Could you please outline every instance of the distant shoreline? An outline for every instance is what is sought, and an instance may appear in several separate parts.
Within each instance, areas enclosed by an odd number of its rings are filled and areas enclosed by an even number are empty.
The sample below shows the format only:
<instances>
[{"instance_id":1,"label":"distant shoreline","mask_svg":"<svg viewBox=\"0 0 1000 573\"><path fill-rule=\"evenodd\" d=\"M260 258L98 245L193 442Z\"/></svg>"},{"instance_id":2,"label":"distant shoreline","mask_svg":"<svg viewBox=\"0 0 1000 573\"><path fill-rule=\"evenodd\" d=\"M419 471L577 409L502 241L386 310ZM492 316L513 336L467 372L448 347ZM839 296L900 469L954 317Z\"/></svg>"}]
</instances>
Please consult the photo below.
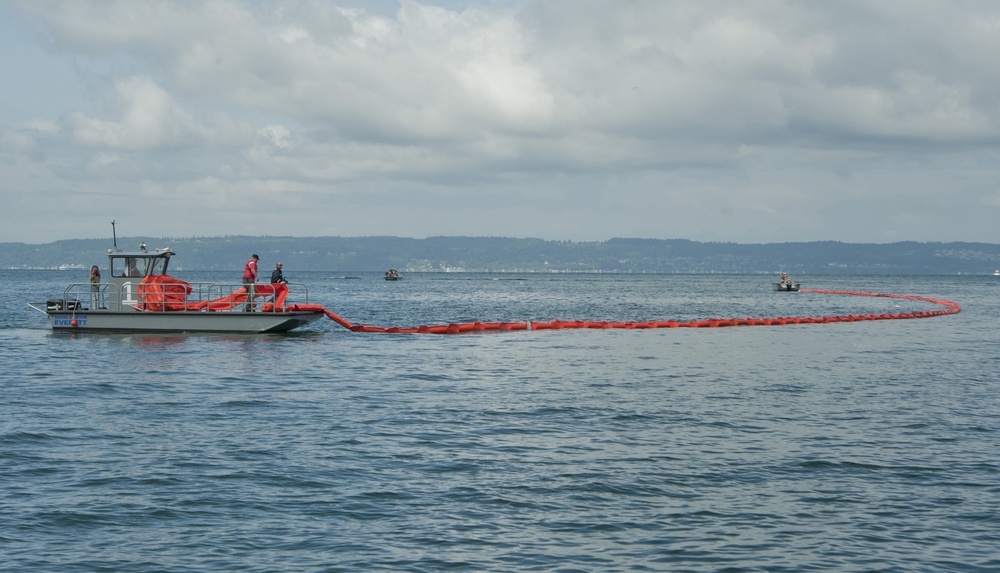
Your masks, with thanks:
<instances>
[{"instance_id":1,"label":"distant shoreline","mask_svg":"<svg viewBox=\"0 0 1000 573\"><path fill-rule=\"evenodd\" d=\"M117 243L120 250L132 250L142 242L153 248L170 246L177 255L171 267L179 270L238 271L252 252L260 255L262 268L268 269L280 259L287 269L350 272L372 272L395 268L405 273L424 272L568 273L763 274L786 272L792 275L989 275L1000 266L1000 245L987 243L902 242L879 244L859 244L828 241L756 244L708 243L677 239L615 239L599 242L577 242L489 237L433 237L422 239L395 237L274 237L232 236L211 238L118 237ZM111 238L63 240L45 244L0 243L0 269L81 269L95 264L105 268Z\"/></svg>"}]
</instances>

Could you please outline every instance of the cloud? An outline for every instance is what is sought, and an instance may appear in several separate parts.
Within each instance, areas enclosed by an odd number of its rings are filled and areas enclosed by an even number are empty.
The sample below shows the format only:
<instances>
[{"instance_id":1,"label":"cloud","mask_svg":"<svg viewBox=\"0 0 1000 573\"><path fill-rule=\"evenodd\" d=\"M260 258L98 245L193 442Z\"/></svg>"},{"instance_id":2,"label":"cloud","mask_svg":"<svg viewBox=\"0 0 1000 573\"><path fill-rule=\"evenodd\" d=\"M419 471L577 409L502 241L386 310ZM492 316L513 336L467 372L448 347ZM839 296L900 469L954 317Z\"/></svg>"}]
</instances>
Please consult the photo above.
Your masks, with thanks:
<instances>
[{"instance_id":1,"label":"cloud","mask_svg":"<svg viewBox=\"0 0 1000 573\"><path fill-rule=\"evenodd\" d=\"M154 83L151 78L144 76L135 76L118 79L114 83L119 117L114 120L103 120L90 117L81 112L72 112L65 118L68 128L75 140L82 145L112 149L145 149L199 144L208 138L208 132L197 124L193 116L175 103L168 93Z\"/></svg>"},{"instance_id":2,"label":"cloud","mask_svg":"<svg viewBox=\"0 0 1000 573\"><path fill-rule=\"evenodd\" d=\"M842 220L850 210L873 212L892 200L954 193L947 178L963 177L962 208L990 213L1000 131L1000 59L1000 7L986 1L865 2L850 0L827 5L792 2L533 0L494 3L401 1L395 10L381 13L322 1L52 1L12 3L51 54L68 58L86 97L48 117L18 118L0 125L0 151L27 182L37 168L68 182L145 189L144 197L206 194L220 210L241 189L264 202L282 196L289 206L313 199L333 208L346 199L359 229L372 212L415 234L441 234L406 218L434 215L419 204L455 209L454 218L482 217L465 230L507 235L566 234L563 239L637 235L767 240L767 226L795 222L799 238L875 238L887 235ZM896 235L917 234L934 213L895 209L886 223ZM1000 239L999 232L949 223L934 235ZM562 210L579 222L552 223L552 213ZM707 218L726 221L718 230L696 222ZM499 209L506 196L521 203ZM966 170L967 161L991 167ZM664 212L679 222L663 226Z\"/></svg>"}]
</instances>

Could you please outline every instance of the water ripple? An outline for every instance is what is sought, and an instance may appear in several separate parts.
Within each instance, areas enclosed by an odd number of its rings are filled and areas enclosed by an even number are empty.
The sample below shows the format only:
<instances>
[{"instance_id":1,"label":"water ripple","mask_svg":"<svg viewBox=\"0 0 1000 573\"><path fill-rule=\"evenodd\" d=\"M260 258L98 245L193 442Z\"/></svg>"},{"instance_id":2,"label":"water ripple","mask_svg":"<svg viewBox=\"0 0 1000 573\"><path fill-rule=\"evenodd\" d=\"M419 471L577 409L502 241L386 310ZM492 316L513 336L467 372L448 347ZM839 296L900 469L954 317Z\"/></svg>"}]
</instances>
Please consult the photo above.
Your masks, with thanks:
<instances>
[{"instance_id":1,"label":"water ripple","mask_svg":"<svg viewBox=\"0 0 1000 573\"><path fill-rule=\"evenodd\" d=\"M1000 465L995 460L1000 411L995 372L1000 359L994 287L939 277L865 277L868 287L950 298L964 304L961 315L941 319L749 329L531 332L462 337L357 335L327 324L293 336L65 336L26 326L38 319L7 308L10 328L0 330L4 376L0 382L0 570L105 572L306 571L559 571L806 572L810 571L979 572L999 570ZM753 285L759 277L583 276L569 280L530 275L507 281L470 274L460 279L412 276L389 289L375 278L316 285L309 293L353 320L391 325L483 319L702 319L706 316L852 314L886 302L778 297ZM850 290L851 277L816 277L809 282Z\"/></svg>"}]
</instances>

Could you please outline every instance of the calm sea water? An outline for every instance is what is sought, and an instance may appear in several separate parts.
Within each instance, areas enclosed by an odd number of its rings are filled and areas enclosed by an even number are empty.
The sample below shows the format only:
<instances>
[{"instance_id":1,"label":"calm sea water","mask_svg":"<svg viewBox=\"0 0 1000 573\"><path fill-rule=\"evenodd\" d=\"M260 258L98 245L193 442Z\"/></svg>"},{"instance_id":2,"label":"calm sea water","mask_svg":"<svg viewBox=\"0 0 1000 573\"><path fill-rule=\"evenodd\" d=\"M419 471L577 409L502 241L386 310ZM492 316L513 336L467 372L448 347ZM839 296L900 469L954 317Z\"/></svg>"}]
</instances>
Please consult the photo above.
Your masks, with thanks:
<instances>
[{"instance_id":1,"label":"calm sea water","mask_svg":"<svg viewBox=\"0 0 1000 573\"><path fill-rule=\"evenodd\" d=\"M796 277L808 287L913 294L957 301L961 314L930 319L743 328L502 332L457 336L352 333L325 319L296 334L278 336L54 334L26 301L52 298L70 281L86 281L85 272L0 271L0 570L93 572L620 571L731 572L767 571L994 572L1000 568L1000 279L991 277ZM937 308L911 301L770 292L770 276L410 274L391 284L374 273L299 273L287 268L290 278L310 284L310 298L357 324L401 327L469 321L652 320L877 313ZM177 272L185 280L232 278Z\"/></svg>"}]
</instances>

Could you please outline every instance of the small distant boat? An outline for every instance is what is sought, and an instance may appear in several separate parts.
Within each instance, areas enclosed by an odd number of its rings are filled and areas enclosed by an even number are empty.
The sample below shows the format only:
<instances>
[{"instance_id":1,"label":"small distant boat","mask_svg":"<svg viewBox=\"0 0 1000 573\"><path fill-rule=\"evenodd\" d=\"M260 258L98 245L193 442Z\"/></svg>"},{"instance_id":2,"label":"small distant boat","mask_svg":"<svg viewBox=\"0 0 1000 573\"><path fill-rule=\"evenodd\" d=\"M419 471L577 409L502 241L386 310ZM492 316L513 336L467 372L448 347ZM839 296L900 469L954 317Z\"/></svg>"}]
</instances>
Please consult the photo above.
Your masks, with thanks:
<instances>
[{"instance_id":1,"label":"small distant boat","mask_svg":"<svg viewBox=\"0 0 1000 573\"><path fill-rule=\"evenodd\" d=\"M782 273L780 281L775 283L772 283L777 291L781 291L796 292L800 290L800 283L794 282L784 273Z\"/></svg>"},{"instance_id":2,"label":"small distant boat","mask_svg":"<svg viewBox=\"0 0 1000 573\"><path fill-rule=\"evenodd\" d=\"M402 280L402 277L396 269L390 269L386 272L384 277L386 281L395 281Z\"/></svg>"},{"instance_id":3,"label":"small distant boat","mask_svg":"<svg viewBox=\"0 0 1000 573\"><path fill-rule=\"evenodd\" d=\"M993 276L1000 276L1000 269L995 269L993 273Z\"/></svg>"}]
</instances>

